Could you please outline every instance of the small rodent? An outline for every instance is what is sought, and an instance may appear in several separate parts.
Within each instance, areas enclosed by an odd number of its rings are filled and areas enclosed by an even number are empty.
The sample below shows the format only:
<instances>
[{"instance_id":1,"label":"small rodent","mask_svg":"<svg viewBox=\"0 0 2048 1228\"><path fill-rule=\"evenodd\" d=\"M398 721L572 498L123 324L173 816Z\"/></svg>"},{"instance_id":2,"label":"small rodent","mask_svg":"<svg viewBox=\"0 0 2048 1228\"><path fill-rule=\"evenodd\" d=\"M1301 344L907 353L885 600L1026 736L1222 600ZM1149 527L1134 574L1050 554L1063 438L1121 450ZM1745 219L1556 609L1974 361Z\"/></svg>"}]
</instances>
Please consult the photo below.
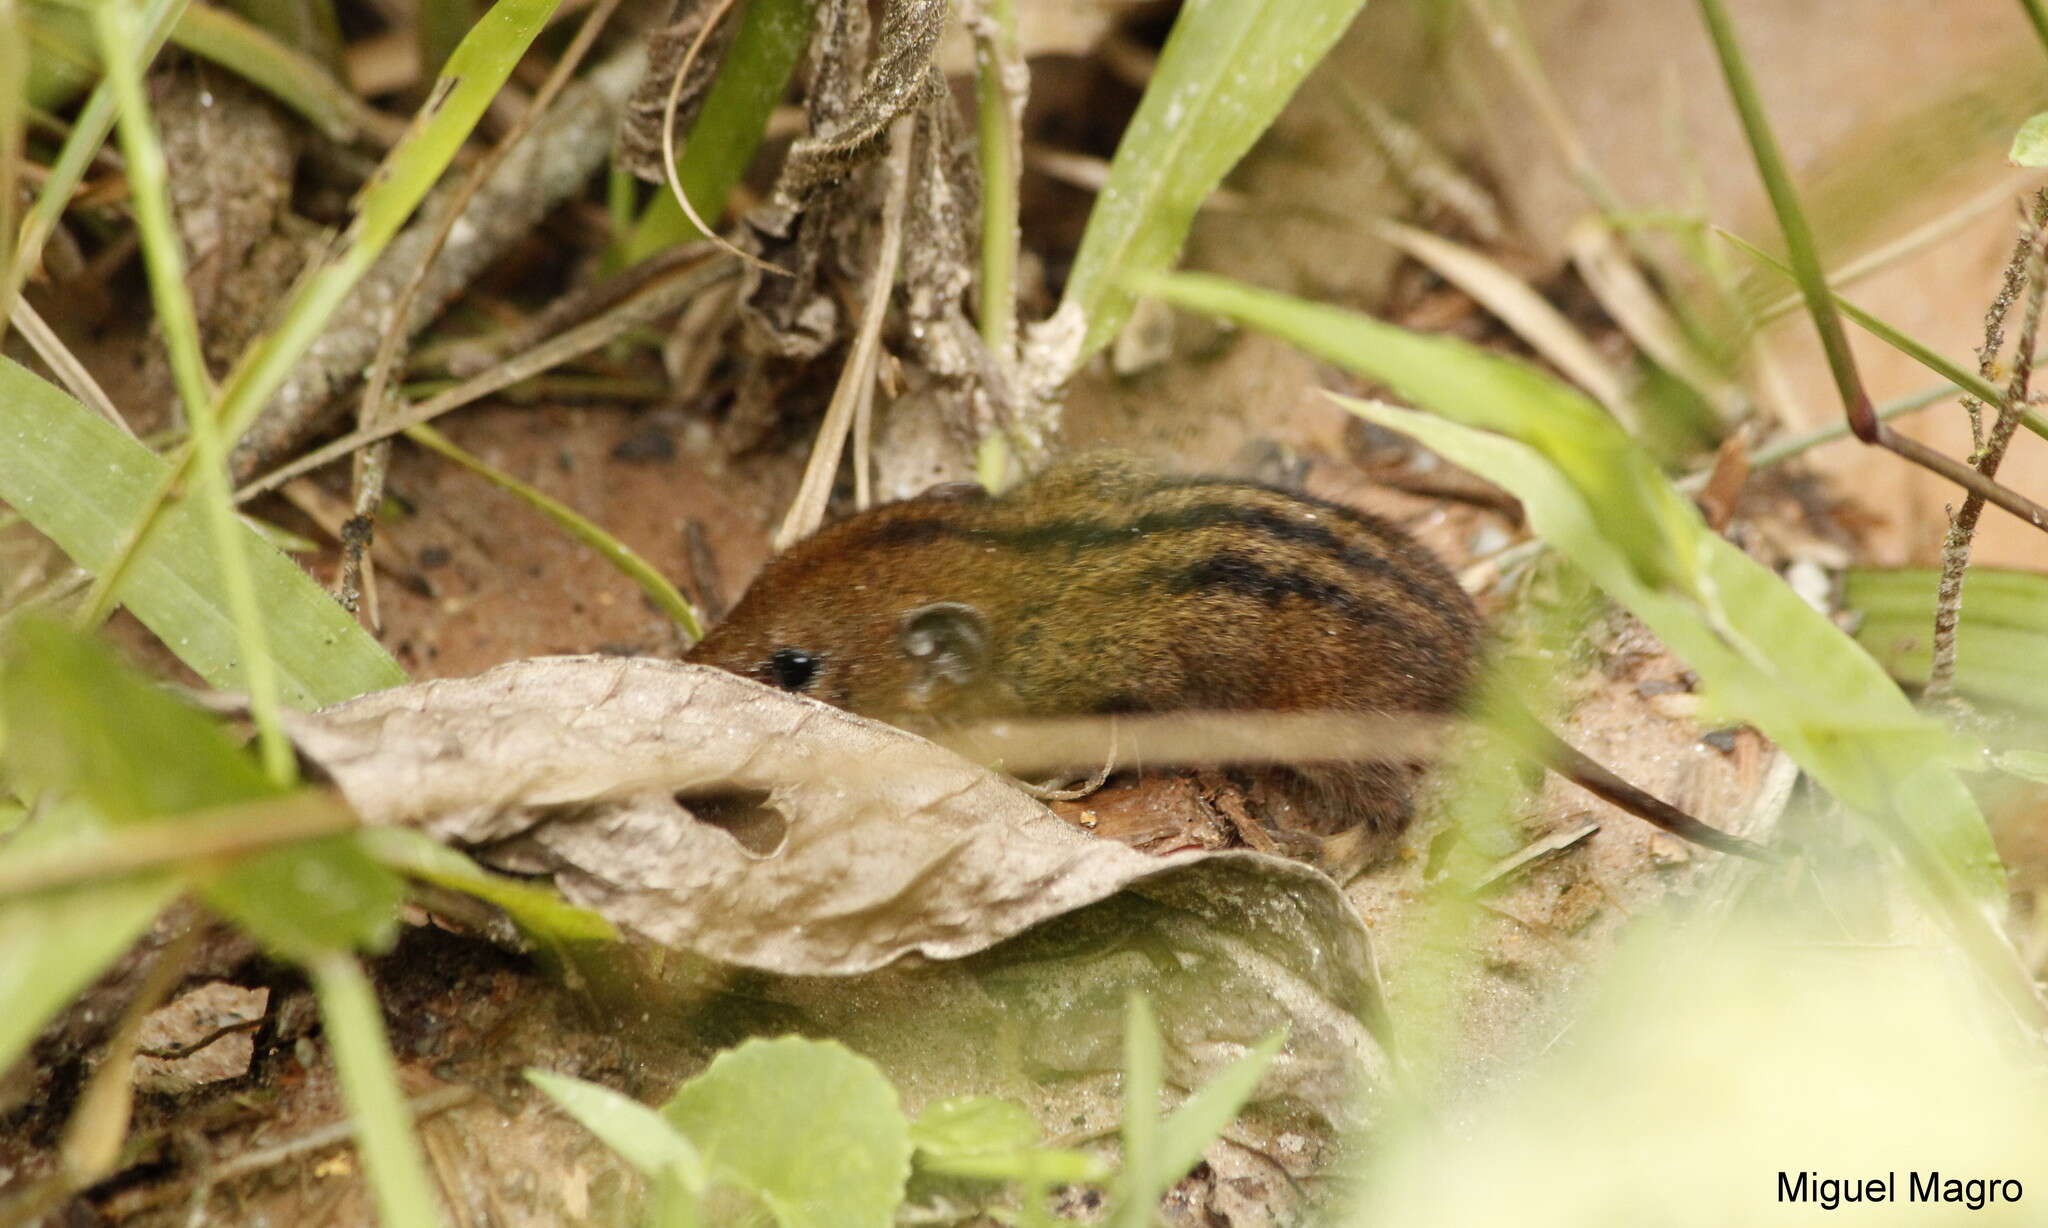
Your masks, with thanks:
<instances>
[{"instance_id":1,"label":"small rodent","mask_svg":"<svg viewBox=\"0 0 2048 1228\"><path fill-rule=\"evenodd\" d=\"M731 612L687 657L924 734L991 719L1197 710L1452 714L1458 710L1481 662L1483 622L1470 598L1436 555L1384 520L1337 504L1242 481L1163 475L1122 457L1097 455L1060 464L996 498L971 485L947 486L831 524L770 561ZM1303 764L1266 772L1330 831L1358 827L1368 846L1382 844L1408 822L1417 767L1389 763ZM1530 719L1515 732L1555 769L1605 798L1681 836L1728 851L1756 850L1617 779Z\"/></svg>"}]
</instances>

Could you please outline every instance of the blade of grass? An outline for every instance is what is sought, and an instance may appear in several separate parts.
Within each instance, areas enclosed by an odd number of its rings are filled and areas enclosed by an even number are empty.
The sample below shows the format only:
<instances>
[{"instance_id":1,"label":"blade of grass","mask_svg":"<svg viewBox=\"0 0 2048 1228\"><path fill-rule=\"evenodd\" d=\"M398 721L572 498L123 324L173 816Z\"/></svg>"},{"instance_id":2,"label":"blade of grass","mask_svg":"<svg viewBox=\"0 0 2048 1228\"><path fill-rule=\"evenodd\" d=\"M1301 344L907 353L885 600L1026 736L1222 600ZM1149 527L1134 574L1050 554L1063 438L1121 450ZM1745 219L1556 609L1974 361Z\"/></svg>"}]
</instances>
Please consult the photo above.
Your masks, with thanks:
<instances>
[{"instance_id":1,"label":"blade of grass","mask_svg":"<svg viewBox=\"0 0 2048 1228\"><path fill-rule=\"evenodd\" d=\"M1702 525L1696 531L1706 579L1741 618L1746 640L1761 649L1760 658L1731 648L1693 606L1640 585L1606 537L1611 513L1583 497L1527 446L1453 422L1388 405L1337 398L1345 407L1377 424L1409 435L1451 461L1499 483L1522 499L1533 529L1651 629L1700 676L1713 713L1757 727L1896 849L1937 914L2024 1023L2038 1028L2048 1015L1999 927L2005 906L2004 874L1984 820L1955 768L1971 759L1942 726L1917 713L1869 656L1772 574Z\"/></svg>"},{"instance_id":2,"label":"blade of grass","mask_svg":"<svg viewBox=\"0 0 2048 1228\"><path fill-rule=\"evenodd\" d=\"M296 780L296 760L280 725L277 671L248 562L248 540L236 516L226 469L226 450L218 428L193 305L186 287L183 255L168 204L166 164L143 93L140 50L144 13L124 0L107 0L94 11L95 27L118 107L117 132L127 165L131 194L151 295L193 441L199 488L196 495L211 535L240 652L241 665L266 774L280 787Z\"/></svg>"},{"instance_id":3,"label":"blade of grass","mask_svg":"<svg viewBox=\"0 0 2048 1228\"><path fill-rule=\"evenodd\" d=\"M354 956L335 950L315 958L308 964L344 1097L353 1119L358 1147L384 1228L434 1228L443 1222L417 1143L411 1112L400 1089L380 1007L371 984Z\"/></svg>"},{"instance_id":4,"label":"blade of grass","mask_svg":"<svg viewBox=\"0 0 2048 1228\"><path fill-rule=\"evenodd\" d=\"M1973 499L1993 502L2038 529L2048 533L2048 509L1997 483L1992 477L1893 430L1877 419L1844 334L1834 298L1827 285L1812 232L1786 168L1722 0L1697 0L1755 161L1785 239L1790 265L1818 333L1853 433L1863 442L1883 447L1964 487Z\"/></svg>"},{"instance_id":5,"label":"blade of grass","mask_svg":"<svg viewBox=\"0 0 2048 1228\"><path fill-rule=\"evenodd\" d=\"M27 21L19 0L0 0L0 242L14 234L20 199L19 182L23 160L28 86ZM0 249L0 341L4 341L7 323L13 313L18 284L14 275L15 251L11 243Z\"/></svg>"},{"instance_id":6,"label":"blade of grass","mask_svg":"<svg viewBox=\"0 0 2048 1228\"><path fill-rule=\"evenodd\" d=\"M1159 1183L1159 1104L1163 1083L1163 1058L1156 1017L1147 999L1134 992L1127 1001L1123 1051L1122 1164L1113 1228L1144 1228L1154 1222L1157 1203L1171 1182Z\"/></svg>"},{"instance_id":7,"label":"blade of grass","mask_svg":"<svg viewBox=\"0 0 2048 1228\"><path fill-rule=\"evenodd\" d=\"M1514 435L1538 450L1617 516L1609 529L1645 584L1693 593L1694 560L1671 548L1687 518L1697 519L1688 502L1671 490L1657 466L1607 412L1581 394L1524 363L1479 350L1454 338L1416 334L1373 318L1252 289L1219 278L1184 274L1143 282L1144 290L1184 307L1234 317L1272 331L1312 353L1387 384L1408 399L1434 406L1456 406L1481 427Z\"/></svg>"},{"instance_id":8,"label":"blade of grass","mask_svg":"<svg viewBox=\"0 0 2048 1228\"><path fill-rule=\"evenodd\" d=\"M1017 368L1016 273L1019 245L1019 185L1022 158L1021 117L1028 88L1028 70L1019 48L1014 0L982 0L970 6L965 20L974 39L976 58L976 110L981 197L979 317L980 335L1004 384L1014 386ZM976 469L989 489L1000 489L1011 468L1008 442L1000 430L993 430L979 443ZM1014 396L1008 387L998 395Z\"/></svg>"},{"instance_id":9,"label":"blade of grass","mask_svg":"<svg viewBox=\"0 0 2048 1228\"><path fill-rule=\"evenodd\" d=\"M1960 622L1956 684L1966 695L2048 715L2048 576L2034 573L1973 568L1969 580L1969 599ZM1928 630L1935 609L1939 572L1933 569L1886 570L1858 568L1844 576L1843 606L1860 616L1855 638L1896 678L1913 685L1923 684L1930 674L1931 656Z\"/></svg>"},{"instance_id":10,"label":"blade of grass","mask_svg":"<svg viewBox=\"0 0 2048 1228\"><path fill-rule=\"evenodd\" d=\"M1720 0L1697 0L1762 180L1785 238L1791 267L1814 323L1853 430L1866 442L1875 441L1877 429L1870 401L1864 390L1823 273L1812 231L1797 196L1729 19Z\"/></svg>"},{"instance_id":11,"label":"blade of grass","mask_svg":"<svg viewBox=\"0 0 2048 1228\"><path fill-rule=\"evenodd\" d=\"M20 236L14 242L15 259L8 273L6 300L12 302L19 289L40 262L42 248L82 180L89 165L111 131L114 121L115 106L112 83L102 78L78 114L30 213L22 220ZM147 0L144 20L149 31L141 54L153 61L183 6L184 0Z\"/></svg>"},{"instance_id":12,"label":"blade of grass","mask_svg":"<svg viewBox=\"0 0 2048 1228\"><path fill-rule=\"evenodd\" d=\"M1635 430L1641 426L1637 408L1628 401L1621 379L1565 316L1523 280L1477 250L1412 227L1382 219L1372 223L1373 232L1475 298L1615 416Z\"/></svg>"},{"instance_id":13,"label":"blade of grass","mask_svg":"<svg viewBox=\"0 0 2048 1228\"><path fill-rule=\"evenodd\" d=\"M405 436L453 461L532 506L578 540L591 547L636 584L660 608L679 624L693 641L704 635L703 623L694 608L654 566L594 522L537 489L493 467L460 448L430 427L419 425L405 429Z\"/></svg>"},{"instance_id":14,"label":"blade of grass","mask_svg":"<svg viewBox=\"0 0 2048 1228\"><path fill-rule=\"evenodd\" d=\"M323 66L233 13L207 4L190 3L171 31L171 40L184 49L223 66L261 88L337 143L349 144L365 133L386 146L402 135L403 125L366 104Z\"/></svg>"},{"instance_id":15,"label":"blade of grass","mask_svg":"<svg viewBox=\"0 0 2048 1228\"><path fill-rule=\"evenodd\" d=\"M300 283L276 327L255 342L236 365L218 399L224 438L237 441L250 427L298 361L449 163L560 0L499 0L459 46L405 136L387 156L358 199L356 216L327 261ZM175 455L160 484L97 577L83 609L88 616L101 619L110 607L111 596L146 537L170 490L183 478L192 460L188 448Z\"/></svg>"},{"instance_id":16,"label":"blade of grass","mask_svg":"<svg viewBox=\"0 0 2048 1228\"><path fill-rule=\"evenodd\" d=\"M751 0L740 17L740 25L683 145L677 175L694 208L707 219L715 219L758 148L770 115L810 38L814 0ZM671 193L657 191L621 248L621 265L630 265L668 247L702 237L702 232L686 218Z\"/></svg>"},{"instance_id":17,"label":"blade of grass","mask_svg":"<svg viewBox=\"0 0 2048 1228\"><path fill-rule=\"evenodd\" d=\"M149 498L162 487L171 465L16 363L0 358L0 404L8 407L0 434L0 497L85 569L98 572L109 565L124 527L134 523ZM235 624L225 608L215 546L193 502L183 499L169 509L136 557L119 598L183 661L211 685L235 690L243 684ZM249 561L272 640L282 701L308 709L405 682L407 677L393 660L288 558L253 542Z\"/></svg>"},{"instance_id":18,"label":"blade of grass","mask_svg":"<svg viewBox=\"0 0 2048 1228\"><path fill-rule=\"evenodd\" d=\"M1179 253L1199 204L1277 116L1298 85L1352 21L1364 0L1190 0L1180 11L1147 88L1117 147L1106 183L1091 212L1061 304L1062 314L1078 314L1085 323L1077 348L1056 357L1045 382L1056 387L1123 327L1133 305L1131 279L1165 270Z\"/></svg>"},{"instance_id":19,"label":"blade of grass","mask_svg":"<svg viewBox=\"0 0 2048 1228\"><path fill-rule=\"evenodd\" d=\"M1838 294L1833 294L1834 301L1845 315L1890 347L1911 358L1993 408L2002 408L2007 402L2005 392L1976 372L1950 360L1918 340L1862 309ZM1792 270L1767 252L1730 231L1716 227L1715 232L1732 245L1773 270L1789 278L1793 277ZM2022 424L2035 434L2048 440L2048 421L2037 408L2023 410Z\"/></svg>"}]
</instances>

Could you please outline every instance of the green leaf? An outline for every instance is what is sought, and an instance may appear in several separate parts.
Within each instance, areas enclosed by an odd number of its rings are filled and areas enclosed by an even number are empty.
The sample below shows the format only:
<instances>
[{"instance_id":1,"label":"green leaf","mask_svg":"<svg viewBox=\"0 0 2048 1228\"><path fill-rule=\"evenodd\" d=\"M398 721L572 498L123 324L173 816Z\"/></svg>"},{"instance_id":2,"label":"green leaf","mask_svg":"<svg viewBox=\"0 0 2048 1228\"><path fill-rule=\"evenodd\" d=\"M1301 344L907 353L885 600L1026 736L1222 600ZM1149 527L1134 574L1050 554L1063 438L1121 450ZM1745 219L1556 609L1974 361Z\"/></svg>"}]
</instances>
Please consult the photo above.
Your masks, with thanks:
<instances>
[{"instance_id":1,"label":"green leaf","mask_svg":"<svg viewBox=\"0 0 2048 1228\"><path fill-rule=\"evenodd\" d=\"M1083 1152L1043 1147L1038 1122L1023 1106L1013 1101L983 1096L963 1096L935 1102L910 1126L920 1172L987 1181L1017 1181L1032 1187L1102 1182L1110 1172L1099 1158Z\"/></svg>"},{"instance_id":2,"label":"green leaf","mask_svg":"<svg viewBox=\"0 0 2048 1228\"><path fill-rule=\"evenodd\" d=\"M0 357L0 403L7 407L0 438L0 498L89 572L103 569L165 475L167 462L20 365ZM293 562L252 536L247 558L267 622L283 700L294 707L313 708L405 682L406 675L381 647ZM185 663L214 686L237 689L242 683L236 629L225 605L217 557L200 508L187 500L168 506L129 568L118 598Z\"/></svg>"},{"instance_id":3,"label":"green leaf","mask_svg":"<svg viewBox=\"0 0 2048 1228\"><path fill-rule=\"evenodd\" d=\"M2048 575L1973 567L1965 579L1958 631L1956 687L1969 698L2048 715ZM1844 576L1844 606L1858 616L1856 639L1892 676L1913 686L1926 683L1931 665L1931 640L1939 573L1932 569L1853 569Z\"/></svg>"},{"instance_id":4,"label":"green leaf","mask_svg":"<svg viewBox=\"0 0 2048 1228\"><path fill-rule=\"evenodd\" d=\"M933 1158L1007 1151L1030 1147L1040 1141L1040 1129L1035 1118L1021 1105L1011 1100L982 1096L961 1096L930 1104L909 1128L912 1144L920 1153Z\"/></svg>"},{"instance_id":5,"label":"green leaf","mask_svg":"<svg viewBox=\"0 0 2048 1228\"><path fill-rule=\"evenodd\" d=\"M0 1001L8 1005L0 1014L0 1072L6 1071L56 1012L91 983L140 936L180 892L183 883L170 875L102 883L0 903Z\"/></svg>"},{"instance_id":6,"label":"green leaf","mask_svg":"<svg viewBox=\"0 0 2048 1228\"><path fill-rule=\"evenodd\" d=\"M749 1041L718 1056L704 1072L683 1085L661 1112L698 1147L715 1181L755 1193L784 1228L886 1228L902 1198L910 1167L911 1142L895 1089L872 1063L835 1042L788 1037Z\"/></svg>"},{"instance_id":7,"label":"green leaf","mask_svg":"<svg viewBox=\"0 0 2048 1228\"><path fill-rule=\"evenodd\" d=\"M1161 1127L1157 1164L1161 1174L1171 1174L1169 1181L1177 1180L1200 1161L1204 1150L1231 1123L1248 1100L1287 1037L1284 1030L1274 1032L1218 1074L1171 1113Z\"/></svg>"},{"instance_id":8,"label":"green leaf","mask_svg":"<svg viewBox=\"0 0 2048 1228\"><path fill-rule=\"evenodd\" d=\"M2024 780L2048 785L2048 751L2013 750L1994 755L1992 761L1999 770Z\"/></svg>"},{"instance_id":9,"label":"green leaf","mask_svg":"<svg viewBox=\"0 0 2048 1228\"><path fill-rule=\"evenodd\" d=\"M215 720L117 664L106 649L89 638L51 621L27 619L13 632L0 668L0 715L8 732L4 760L17 781L33 790L75 795L112 823L147 821L201 808L269 796L277 792L248 753L230 739Z\"/></svg>"},{"instance_id":10,"label":"green leaf","mask_svg":"<svg viewBox=\"0 0 2048 1228\"><path fill-rule=\"evenodd\" d=\"M2048 111L2031 116L2023 122L2015 134L2007 158L2014 166L2030 168L2048 166Z\"/></svg>"},{"instance_id":11,"label":"green leaf","mask_svg":"<svg viewBox=\"0 0 2048 1228\"><path fill-rule=\"evenodd\" d=\"M617 941L619 931L601 915L567 902L551 890L487 872L470 858L414 829L381 827L364 830L358 838L373 856L388 868L500 906L530 937L557 942Z\"/></svg>"},{"instance_id":12,"label":"green leaf","mask_svg":"<svg viewBox=\"0 0 2048 1228\"><path fill-rule=\"evenodd\" d=\"M752 0L741 13L739 27L683 143L676 173L694 208L708 221L715 222L733 188L753 158L774 107L782 97L791 71L810 39L814 0ZM663 184L624 243L623 263L628 265L700 234Z\"/></svg>"},{"instance_id":13,"label":"green leaf","mask_svg":"<svg viewBox=\"0 0 2048 1228\"><path fill-rule=\"evenodd\" d=\"M525 1077L642 1174L652 1177L666 1171L676 1173L688 1191L699 1195L710 1185L703 1160L694 1146L662 1113L608 1088L572 1077L530 1068Z\"/></svg>"},{"instance_id":14,"label":"green leaf","mask_svg":"<svg viewBox=\"0 0 2048 1228\"><path fill-rule=\"evenodd\" d=\"M1603 530L1623 550L1630 569L1647 587L1692 589L1696 569L1687 546L1699 517L1666 480L1650 456L1598 404L1535 368L1448 337L1418 334L1359 314L1310 303L1214 277L1183 275L1148 279L1145 290L1179 306L1237 318L1285 338L1299 347L1396 389L1401 396L1476 427L1513 436L1539 452L1603 511Z\"/></svg>"},{"instance_id":15,"label":"green leaf","mask_svg":"<svg viewBox=\"0 0 2048 1228\"><path fill-rule=\"evenodd\" d=\"M1163 1056L1156 1018L1148 1000L1134 992L1127 1001L1125 1020L1122 1123L1123 1170L1119 1178L1115 1228L1138 1228L1152 1223L1157 1202L1179 1175L1162 1176L1159 1160L1159 1103L1163 1082Z\"/></svg>"},{"instance_id":16,"label":"green leaf","mask_svg":"<svg viewBox=\"0 0 2048 1228\"><path fill-rule=\"evenodd\" d=\"M449 58L430 95L405 137L390 151L357 200L357 214L340 241L334 257L302 280L274 329L260 338L237 364L221 392L220 413L230 439L243 433L325 328L326 324L444 171L514 67L557 8L561 0L499 0L471 29Z\"/></svg>"},{"instance_id":17,"label":"green leaf","mask_svg":"<svg viewBox=\"0 0 2048 1228\"><path fill-rule=\"evenodd\" d=\"M215 720L115 662L110 652L96 641L53 622L29 620L16 629L0 667L0 708L8 732L5 763L13 777L35 789L68 796L105 823L173 822L204 808L285 795ZM384 946L392 934L403 885L349 834L280 847L240 858L201 885L207 903L238 922L274 950L299 958L330 948ZM93 834L81 824L68 834L87 839ZM19 856L26 851L18 842L6 851Z\"/></svg>"},{"instance_id":18,"label":"green leaf","mask_svg":"<svg viewBox=\"0 0 2048 1228\"><path fill-rule=\"evenodd\" d=\"M1185 1100L1161 1123L1156 1114L1162 1079L1162 1057L1159 1034L1151 1008L1141 996L1133 995L1127 1010L1125 1047L1124 1170L1119 1181L1119 1199L1114 1223L1121 1228L1152 1224L1159 1199L1201 1160L1203 1152L1237 1116L1285 1040L1284 1030L1269 1036Z\"/></svg>"},{"instance_id":19,"label":"green leaf","mask_svg":"<svg viewBox=\"0 0 2048 1228\"><path fill-rule=\"evenodd\" d=\"M370 856L355 833L301 843L238 859L230 870L202 887L206 903L244 928L273 952L304 962L327 950L387 950L396 933L397 909L403 898L403 886L398 877Z\"/></svg>"},{"instance_id":20,"label":"green leaf","mask_svg":"<svg viewBox=\"0 0 2048 1228\"><path fill-rule=\"evenodd\" d=\"M1072 368L1101 348L1127 321L1132 305L1130 279L1167 269L1175 260L1202 201L1276 117L1297 86L1348 26L1364 0L1190 0L1182 6L1137 110L1122 136L1077 253L1061 307L1077 309L1086 320L1086 338Z\"/></svg>"}]
</instances>

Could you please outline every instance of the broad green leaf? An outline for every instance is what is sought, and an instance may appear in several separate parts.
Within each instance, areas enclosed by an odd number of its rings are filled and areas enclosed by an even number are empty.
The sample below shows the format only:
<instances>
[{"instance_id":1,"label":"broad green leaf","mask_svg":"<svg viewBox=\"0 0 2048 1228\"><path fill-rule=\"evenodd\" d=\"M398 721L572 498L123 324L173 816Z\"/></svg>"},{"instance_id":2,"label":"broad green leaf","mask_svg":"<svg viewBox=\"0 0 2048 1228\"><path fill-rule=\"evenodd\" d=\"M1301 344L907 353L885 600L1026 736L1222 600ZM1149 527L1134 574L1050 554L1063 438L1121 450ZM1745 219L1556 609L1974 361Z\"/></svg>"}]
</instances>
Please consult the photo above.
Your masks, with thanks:
<instances>
[{"instance_id":1,"label":"broad green leaf","mask_svg":"<svg viewBox=\"0 0 2048 1228\"><path fill-rule=\"evenodd\" d=\"M740 25L682 145L676 173L698 215L714 223L732 189L753 158L774 107L782 97L791 71L810 40L814 0L752 0L739 14ZM666 184L662 184L624 244L623 263L631 264L675 244L700 236L698 231L683 213Z\"/></svg>"},{"instance_id":2,"label":"broad green leaf","mask_svg":"<svg viewBox=\"0 0 2048 1228\"><path fill-rule=\"evenodd\" d=\"M1022 1105L1010 1100L984 1096L961 1096L930 1104L909 1128L912 1144L923 1155L945 1157L1029 1148L1040 1140L1041 1131L1036 1120Z\"/></svg>"},{"instance_id":3,"label":"broad green leaf","mask_svg":"<svg viewBox=\"0 0 2048 1228\"><path fill-rule=\"evenodd\" d=\"M785 1037L750 1041L719 1055L704 1072L684 1084L661 1112L698 1148L714 1180L750 1191L769 1208L782 1228L887 1228L903 1195L912 1157L909 1130L893 1086L872 1063L835 1042Z\"/></svg>"},{"instance_id":4,"label":"broad green leaf","mask_svg":"<svg viewBox=\"0 0 2048 1228\"><path fill-rule=\"evenodd\" d=\"M95 884L0 903L0 1001L8 1004L0 1013L0 1072L5 1072L51 1017L87 986L135 941L182 889L182 882L167 874Z\"/></svg>"},{"instance_id":5,"label":"broad green leaf","mask_svg":"<svg viewBox=\"0 0 2048 1228\"><path fill-rule=\"evenodd\" d=\"M0 357L0 498L90 572L103 568L163 477L167 462L17 363ZM405 674L381 647L293 562L254 538L247 556L265 613L284 702L309 709L405 682ZM118 593L120 598L179 658L214 686L236 689L241 683L236 631L224 601L216 553L199 508L186 500L167 506L150 538L141 546Z\"/></svg>"},{"instance_id":6,"label":"broad green leaf","mask_svg":"<svg viewBox=\"0 0 2048 1228\"><path fill-rule=\"evenodd\" d=\"M1107 1166L1094 1156L1082 1152L1042 1146L1041 1131L1036 1119L1017 1102L992 1097L963 1096L932 1103L910 1127L920 1172L990 1181L1014 1181L1037 1187L1101 1182L1110 1174Z\"/></svg>"},{"instance_id":7,"label":"broad green leaf","mask_svg":"<svg viewBox=\"0 0 2048 1228\"><path fill-rule=\"evenodd\" d=\"M65 795L106 823L179 822L192 812L236 802L283 797L246 751L231 741L217 721L115 662L109 650L93 640L59 624L30 620L17 629L0 664L0 706L5 706L6 765L12 777L36 789ZM206 901L277 951L302 959L324 948L382 947L390 938L403 888L394 874L373 861L352 834L281 846L240 858L200 883ZM93 835L83 824L67 833L78 840ZM26 852L18 841L7 852Z\"/></svg>"},{"instance_id":8,"label":"broad green leaf","mask_svg":"<svg viewBox=\"0 0 2048 1228\"><path fill-rule=\"evenodd\" d=\"M617 929L601 915L567 902L551 890L485 871L470 858L414 829L382 827L364 830L359 837L366 849L386 867L499 906L530 936L558 942L617 941Z\"/></svg>"},{"instance_id":9,"label":"broad green leaf","mask_svg":"<svg viewBox=\"0 0 2048 1228\"><path fill-rule=\"evenodd\" d=\"M1403 397L1480 428L1513 436L1538 451L1603 511L1603 529L1623 549L1629 566L1647 586L1692 590L1696 568L1685 548L1699 517L1666 480L1649 455L1597 403L1526 363L1480 350L1455 338L1415 333L1367 316L1307 302L1214 277L1183 275L1149 279L1143 289L1181 307L1234 317L1271 332L1308 351L1394 388Z\"/></svg>"},{"instance_id":10,"label":"broad green leaf","mask_svg":"<svg viewBox=\"0 0 2048 1228\"><path fill-rule=\"evenodd\" d=\"M268 796L275 791L252 757L210 717L117 664L103 646L54 622L25 620L10 637L0 675L0 698L7 730L6 763L17 781L35 790L75 795L111 824L147 821L201 808Z\"/></svg>"},{"instance_id":11,"label":"broad green leaf","mask_svg":"<svg viewBox=\"0 0 2048 1228\"><path fill-rule=\"evenodd\" d=\"M525 1077L644 1176L652 1177L665 1171L674 1171L691 1193L701 1193L709 1185L704 1163L696 1148L661 1112L603 1086L552 1072L528 1069Z\"/></svg>"},{"instance_id":12,"label":"broad green leaf","mask_svg":"<svg viewBox=\"0 0 2048 1228\"><path fill-rule=\"evenodd\" d=\"M2007 158L2014 166L2030 168L2048 166L2048 112L2034 114L2023 122L2015 134Z\"/></svg>"},{"instance_id":13,"label":"broad green leaf","mask_svg":"<svg viewBox=\"0 0 2048 1228\"><path fill-rule=\"evenodd\" d=\"M1352 21L1365 0L1190 0L1182 6L1138 107L1120 141L1105 184L1090 215L1061 306L1079 311L1086 320L1086 338L1072 368L1102 347L1127 321L1133 301L1129 280L1167 269L1178 255L1199 205L1277 116L1298 85Z\"/></svg>"},{"instance_id":14,"label":"broad green leaf","mask_svg":"<svg viewBox=\"0 0 2048 1228\"><path fill-rule=\"evenodd\" d=\"M322 951L363 949L377 952L388 948L396 933L398 907L404 898L400 879L367 853L356 834L348 834L299 843L237 859L232 868L202 887L208 905L232 920L274 952L299 961L309 961Z\"/></svg>"},{"instance_id":15,"label":"broad green leaf","mask_svg":"<svg viewBox=\"0 0 2048 1228\"><path fill-rule=\"evenodd\" d=\"M1956 685L1959 692L1976 699L2048 714L2048 575L1973 567L1965 578L1958 631ZM1932 569L1853 569L1844 576L1845 607L1859 616L1855 638L1892 676L1915 686L1928 680L1938 572Z\"/></svg>"}]
</instances>

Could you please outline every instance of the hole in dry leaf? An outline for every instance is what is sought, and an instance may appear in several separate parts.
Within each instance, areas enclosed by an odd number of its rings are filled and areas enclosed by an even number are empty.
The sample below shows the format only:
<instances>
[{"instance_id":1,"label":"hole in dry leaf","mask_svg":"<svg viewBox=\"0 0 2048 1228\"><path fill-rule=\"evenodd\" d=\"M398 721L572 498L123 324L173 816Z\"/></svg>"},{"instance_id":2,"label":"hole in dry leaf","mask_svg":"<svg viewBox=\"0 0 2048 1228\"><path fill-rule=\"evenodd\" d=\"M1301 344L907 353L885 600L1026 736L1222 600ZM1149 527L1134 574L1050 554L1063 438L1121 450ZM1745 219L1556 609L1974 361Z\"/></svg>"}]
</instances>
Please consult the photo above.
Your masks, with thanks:
<instances>
[{"instance_id":1,"label":"hole in dry leaf","mask_svg":"<svg viewBox=\"0 0 2048 1228\"><path fill-rule=\"evenodd\" d=\"M771 856L779 850L785 839L788 827L787 817L769 803L769 794L761 791L722 791L717 793L695 794L677 793L675 801L702 823L723 831L750 854L762 857Z\"/></svg>"}]
</instances>

